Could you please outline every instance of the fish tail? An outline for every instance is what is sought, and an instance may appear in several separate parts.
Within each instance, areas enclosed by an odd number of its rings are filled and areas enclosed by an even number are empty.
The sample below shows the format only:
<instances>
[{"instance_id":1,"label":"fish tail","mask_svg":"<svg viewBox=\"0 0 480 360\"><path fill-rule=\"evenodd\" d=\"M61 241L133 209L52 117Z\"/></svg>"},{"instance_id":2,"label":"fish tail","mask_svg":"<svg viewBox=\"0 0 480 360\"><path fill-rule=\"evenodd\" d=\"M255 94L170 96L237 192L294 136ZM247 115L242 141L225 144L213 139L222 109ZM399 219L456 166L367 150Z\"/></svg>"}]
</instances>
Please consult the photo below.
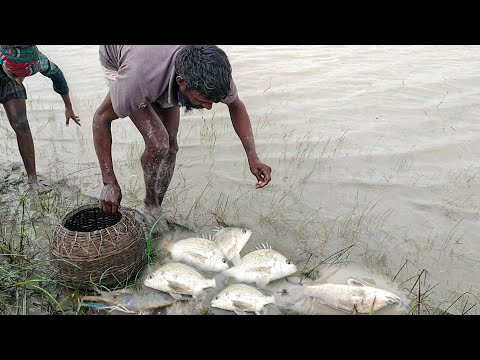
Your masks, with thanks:
<instances>
[{"instance_id":1,"label":"fish tail","mask_svg":"<svg viewBox=\"0 0 480 360\"><path fill-rule=\"evenodd\" d=\"M228 280L228 276L225 272L225 271L221 273L216 275L212 280L215 282L215 287L218 288L222 287L226 285L227 285Z\"/></svg>"}]
</instances>

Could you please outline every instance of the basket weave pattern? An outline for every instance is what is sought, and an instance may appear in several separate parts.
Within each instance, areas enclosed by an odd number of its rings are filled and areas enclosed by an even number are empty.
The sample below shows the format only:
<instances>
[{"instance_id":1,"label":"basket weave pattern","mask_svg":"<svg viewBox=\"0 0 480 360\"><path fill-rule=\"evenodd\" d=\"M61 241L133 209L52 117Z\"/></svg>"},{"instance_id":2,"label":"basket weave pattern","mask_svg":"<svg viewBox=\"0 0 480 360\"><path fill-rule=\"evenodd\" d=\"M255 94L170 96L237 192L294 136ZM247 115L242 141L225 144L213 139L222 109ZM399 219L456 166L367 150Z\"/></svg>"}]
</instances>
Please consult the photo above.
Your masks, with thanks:
<instances>
[{"instance_id":1,"label":"basket weave pattern","mask_svg":"<svg viewBox=\"0 0 480 360\"><path fill-rule=\"evenodd\" d=\"M145 233L141 225L135 218L134 214L123 208L114 214L104 212L96 205L86 205L75 210L66 215L62 222L56 226L50 242L50 256L58 277L68 283L79 285L90 283L100 284L108 286L116 285L135 275L144 266L146 245Z\"/></svg>"}]
</instances>

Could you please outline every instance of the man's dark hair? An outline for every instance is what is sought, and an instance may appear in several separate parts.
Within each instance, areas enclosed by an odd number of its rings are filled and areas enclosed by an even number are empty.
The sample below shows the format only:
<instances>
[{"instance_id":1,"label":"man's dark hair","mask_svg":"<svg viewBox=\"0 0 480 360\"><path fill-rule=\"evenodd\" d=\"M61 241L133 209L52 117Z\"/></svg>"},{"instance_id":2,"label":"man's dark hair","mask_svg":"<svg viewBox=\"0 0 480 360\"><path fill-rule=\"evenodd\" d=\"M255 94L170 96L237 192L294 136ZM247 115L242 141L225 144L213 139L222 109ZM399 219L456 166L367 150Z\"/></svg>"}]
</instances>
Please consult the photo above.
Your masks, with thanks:
<instances>
[{"instance_id":1,"label":"man's dark hair","mask_svg":"<svg viewBox=\"0 0 480 360\"><path fill-rule=\"evenodd\" d=\"M221 49L214 45L188 45L179 50L175 62L175 72L184 79L187 87L190 90L196 91L215 103L219 102L228 96L230 87L232 69L226 53Z\"/></svg>"}]
</instances>

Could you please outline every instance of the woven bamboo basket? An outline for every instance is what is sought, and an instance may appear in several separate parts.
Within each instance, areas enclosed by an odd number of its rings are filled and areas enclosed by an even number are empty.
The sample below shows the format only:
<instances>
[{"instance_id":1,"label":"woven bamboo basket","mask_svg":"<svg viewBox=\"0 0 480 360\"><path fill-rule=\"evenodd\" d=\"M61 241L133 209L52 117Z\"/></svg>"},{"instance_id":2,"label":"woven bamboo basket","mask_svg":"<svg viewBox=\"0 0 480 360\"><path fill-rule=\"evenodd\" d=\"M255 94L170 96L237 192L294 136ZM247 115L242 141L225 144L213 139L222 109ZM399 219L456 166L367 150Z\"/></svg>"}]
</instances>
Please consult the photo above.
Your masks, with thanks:
<instances>
[{"instance_id":1,"label":"woven bamboo basket","mask_svg":"<svg viewBox=\"0 0 480 360\"><path fill-rule=\"evenodd\" d=\"M120 285L136 275L143 266L146 258L146 239L142 225L136 220L133 212L121 207L116 214L103 212L96 204L83 206L68 213L64 218L61 223L57 225L50 241L50 257L58 277L70 285L85 287L92 284L110 286Z\"/></svg>"}]
</instances>

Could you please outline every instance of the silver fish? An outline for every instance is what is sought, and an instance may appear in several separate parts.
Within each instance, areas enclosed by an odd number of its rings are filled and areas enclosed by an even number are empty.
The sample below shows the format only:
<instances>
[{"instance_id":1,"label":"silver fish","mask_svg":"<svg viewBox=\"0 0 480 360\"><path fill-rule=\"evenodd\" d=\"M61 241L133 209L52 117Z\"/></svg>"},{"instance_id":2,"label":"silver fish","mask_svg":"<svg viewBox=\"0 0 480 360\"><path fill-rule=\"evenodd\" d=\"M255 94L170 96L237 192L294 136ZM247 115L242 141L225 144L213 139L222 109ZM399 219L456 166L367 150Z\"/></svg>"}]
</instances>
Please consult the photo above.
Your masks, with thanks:
<instances>
[{"instance_id":1,"label":"silver fish","mask_svg":"<svg viewBox=\"0 0 480 360\"><path fill-rule=\"evenodd\" d=\"M306 285L304 288L304 295L315 298L332 307L341 310L354 313L360 313L367 314L371 311L377 311L389 305L400 302L400 297L388 291L368 286L357 280L353 279L348 279L348 285L327 283L315 285Z\"/></svg>"},{"instance_id":2,"label":"silver fish","mask_svg":"<svg viewBox=\"0 0 480 360\"><path fill-rule=\"evenodd\" d=\"M156 291L147 291L137 292L131 289L123 289L115 291L102 291L98 289L95 289L98 295L84 296L81 299L81 306L97 308L110 312L115 310L127 313L132 313L141 314L152 310L156 310L160 308L169 306L175 302L173 298L167 294Z\"/></svg>"},{"instance_id":3,"label":"silver fish","mask_svg":"<svg viewBox=\"0 0 480 360\"><path fill-rule=\"evenodd\" d=\"M225 270L229 267L227 258L220 246L211 240L203 238L188 238L186 239L180 240L172 244L168 249L174 262L181 262L195 267L200 270L218 272Z\"/></svg>"},{"instance_id":4,"label":"silver fish","mask_svg":"<svg viewBox=\"0 0 480 360\"><path fill-rule=\"evenodd\" d=\"M210 279L206 278L193 268L190 266L182 263L172 262L163 265L147 276L144 282L144 286L168 293L175 299L182 299L182 295L190 295L195 299L197 299L199 295L203 293L203 289L211 287L216 287L215 279Z\"/></svg>"},{"instance_id":5,"label":"silver fish","mask_svg":"<svg viewBox=\"0 0 480 360\"><path fill-rule=\"evenodd\" d=\"M269 248L256 250L245 255L239 265L230 268L221 273L242 282L247 283L255 283L260 287L264 287L270 282L292 274L297 271L297 267L288 259L283 255L272 249Z\"/></svg>"},{"instance_id":6,"label":"silver fish","mask_svg":"<svg viewBox=\"0 0 480 360\"><path fill-rule=\"evenodd\" d=\"M232 262L234 266L240 264L241 260L240 253L250 238L252 234L251 230L245 228L235 227L226 227L215 230L214 234L213 239L220 247L224 252L228 260Z\"/></svg>"},{"instance_id":7,"label":"silver fish","mask_svg":"<svg viewBox=\"0 0 480 360\"><path fill-rule=\"evenodd\" d=\"M274 297L265 295L254 287L244 284L232 284L224 289L215 296L211 302L212 307L218 308L235 312L238 315L243 315L249 312L253 312L259 316L265 305L272 303L275 301Z\"/></svg>"}]
</instances>

